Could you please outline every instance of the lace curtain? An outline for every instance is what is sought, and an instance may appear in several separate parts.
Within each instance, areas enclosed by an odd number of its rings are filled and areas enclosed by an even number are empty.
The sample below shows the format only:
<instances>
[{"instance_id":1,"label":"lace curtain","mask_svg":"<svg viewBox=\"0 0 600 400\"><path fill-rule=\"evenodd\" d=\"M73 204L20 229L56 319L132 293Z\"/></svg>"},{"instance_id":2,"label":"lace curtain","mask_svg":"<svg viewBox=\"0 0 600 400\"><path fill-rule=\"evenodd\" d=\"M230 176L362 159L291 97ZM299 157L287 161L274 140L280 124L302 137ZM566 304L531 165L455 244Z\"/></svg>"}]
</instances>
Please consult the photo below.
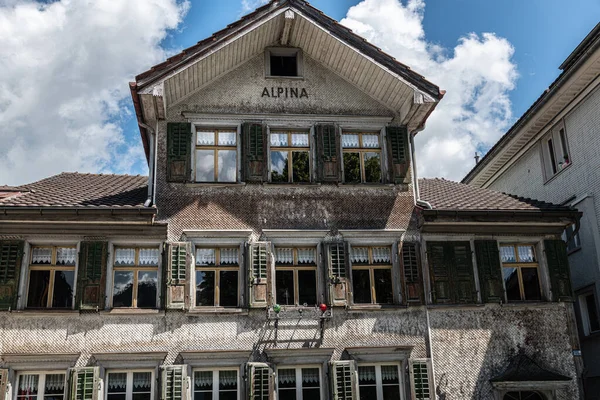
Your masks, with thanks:
<instances>
[{"instance_id":1,"label":"lace curtain","mask_svg":"<svg viewBox=\"0 0 600 400\"><path fill-rule=\"evenodd\" d=\"M138 392L142 390L147 391L151 391L152 381L152 374L149 372L140 372L136 373L133 373L133 390Z\"/></svg>"},{"instance_id":2,"label":"lace curtain","mask_svg":"<svg viewBox=\"0 0 600 400\"><path fill-rule=\"evenodd\" d=\"M220 371L219 374L219 382L220 386L235 387L237 387L237 371Z\"/></svg>"},{"instance_id":3,"label":"lace curtain","mask_svg":"<svg viewBox=\"0 0 600 400\"><path fill-rule=\"evenodd\" d=\"M77 256L77 248L57 248L57 256L56 265L75 265Z\"/></svg>"},{"instance_id":4,"label":"lace curtain","mask_svg":"<svg viewBox=\"0 0 600 400\"><path fill-rule=\"evenodd\" d=\"M223 266L223 264L227 264L231 265L232 264L237 265L239 262L238 249L236 248L225 248L220 250L220 262Z\"/></svg>"},{"instance_id":5,"label":"lace curtain","mask_svg":"<svg viewBox=\"0 0 600 400\"><path fill-rule=\"evenodd\" d=\"M293 147L309 147L309 135L307 134L292 134L292 139L291 137Z\"/></svg>"},{"instance_id":6,"label":"lace curtain","mask_svg":"<svg viewBox=\"0 0 600 400\"><path fill-rule=\"evenodd\" d=\"M32 249L32 264L51 264L52 260L52 249L50 248L41 248L37 247Z\"/></svg>"},{"instance_id":7,"label":"lace curtain","mask_svg":"<svg viewBox=\"0 0 600 400\"><path fill-rule=\"evenodd\" d=\"M271 146L276 147L284 147L288 145L288 137L287 133L271 133L270 140L270 142Z\"/></svg>"},{"instance_id":8,"label":"lace curtain","mask_svg":"<svg viewBox=\"0 0 600 400\"><path fill-rule=\"evenodd\" d=\"M319 383L320 379L319 374L319 369L315 368L309 368L307 369L302 369L302 377L303 383Z\"/></svg>"},{"instance_id":9,"label":"lace curtain","mask_svg":"<svg viewBox=\"0 0 600 400\"><path fill-rule=\"evenodd\" d=\"M504 246L500 247L501 260L503 263L508 262L515 262L517 261L515 256L514 247L510 246Z\"/></svg>"},{"instance_id":10,"label":"lace curtain","mask_svg":"<svg viewBox=\"0 0 600 400\"><path fill-rule=\"evenodd\" d=\"M115 251L115 265L119 266L124 265L135 265L135 248L117 248Z\"/></svg>"},{"instance_id":11,"label":"lace curtain","mask_svg":"<svg viewBox=\"0 0 600 400\"><path fill-rule=\"evenodd\" d=\"M151 248L153 249L140 249L139 252L139 263L140 265L149 266L156 266L158 265L159 253L159 249L155 249Z\"/></svg>"},{"instance_id":12,"label":"lace curtain","mask_svg":"<svg viewBox=\"0 0 600 400\"><path fill-rule=\"evenodd\" d=\"M214 145L215 143L215 136L214 132L204 131L199 131L201 132L197 132L197 144L203 146L210 145Z\"/></svg>"},{"instance_id":13,"label":"lace curtain","mask_svg":"<svg viewBox=\"0 0 600 400\"><path fill-rule=\"evenodd\" d=\"M275 252L276 254L276 263L287 264L293 264L294 260L293 255L293 249L291 248L276 248Z\"/></svg>"},{"instance_id":14,"label":"lace curtain","mask_svg":"<svg viewBox=\"0 0 600 400\"><path fill-rule=\"evenodd\" d=\"M375 381L376 378L375 369L374 367L359 367L358 370L359 381Z\"/></svg>"},{"instance_id":15,"label":"lace curtain","mask_svg":"<svg viewBox=\"0 0 600 400\"><path fill-rule=\"evenodd\" d=\"M298 256L298 263L301 264L315 264L316 260L315 259L315 249L311 248L307 248L309 249L299 249L297 250Z\"/></svg>"},{"instance_id":16,"label":"lace curtain","mask_svg":"<svg viewBox=\"0 0 600 400\"><path fill-rule=\"evenodd\" d=\"M380 147L379 142L379 136L377 135L362 135L362 143L364 148L378 148Z\"/></svg>"},{"instance_id":17,"label":"lace curtain","mask_svg":"<svg viewBox=\"0 0 600 400\"><path fill-rule=\"evenodd\" d=\"M385 381L392 381L397 382L399 378L398 374L398 370L397 366L382 366L381 369L382 380Z\"/></svg>"},{"instance_id":18,"label":"lace curtain","mask_svg":"<svg viewBox=\"0 0 600 400\"><path fill-rule=\"evenodd\" d=\"M109 376L108 383L108 387L111 391L115 392L120 391L125 392L126 390L127 378L127 374L125 373L110 373Z\"/></svg>"},{"instance_id":19,"label":"lace curtain","mask_svg":"<svg viewBox=\"0 0 600 400\"><path fill-rule=\"evenodd\" d=\"M216 261L216 254L215 249L208 249L202 248L204 249L197 249L196 252L196 265L205 265L203 266L210 265L215 265Z\"/></svg>"},{"instance_id":20,"label":"lace curtain","mask_svg":"<svg viewBox=\"0 0 600 400\"><path fill-rule=\"evenodd\" d=\"M369 262L368 249L369 248L363 247L352 247L351 256L351 261L354 263L367 263Z\"/></svg>"},{"instance_id":21,"label":"lace curtain","mask_svg":"<svg viewBox=\"0 0 600 400\"><path fill-rule=\"evenodd\" d=\"M221 130L218 134L218 144L222 146L232 146L236 145L236 141L237 133L235 132L221 132Z\"/></svg>"},{"instance_id":22,"label":"lace curtain","mask_svg":"<svg viewBox=\"0 0 600 400\"><path fill-rule=\"evenodd\" d=\"M38 386L39 376L37 375L21 375L19 378L19 384L18 388L19 392L19 395L31 394L35 394L38 390Z\"/></svg>"},{"instance_id":23,"label":"lace curtain","mask_svg":"<svg viewBox=\"0 0 600 400\"><path fill-rule=\"evenodd\" d=\"M373 262L378 263L390 263L391 261L391 253L390 248L386 247L374 247L372 250Z\"/></svg>"},{"instance_id":24,"label":"lace curtain","mask_svg":"<svg viewBox=\"0 0 600 400\"><path fill-rule=\"evenodd\" d=\"M194 377L194 385L197 387L205 389L208 387L208 388L212 387L213 379L213 375L212 371L196 371Z\"/></svg>"},{"instance_id":25,"label":"lace curtain","mask_svg":"<svg viewBox=\"0 0 600 400\"><path fill-rule=\"evenodd\" d=\"M355 134L343 134L342 137L342 147L347 148L358 148L359 146L359 135Z\"/></svg>"},{"instance_id":26,"label":"lace curtain","mask_svg":"<svg viewBox=\"0 0 600 400\"><path fill-rule=\"evenodd\" d=\"M518 246L517 250L518 250L519 261L522 262L535 262L535 255L534 251L533 246Z\"/></svg>"},{"instance_id":27,"label":"lace curtain","mask_svg":"<svg viewBox=\"0 0 600 400\"><path fill-rule=\"evenodd\" d=\"M295 383L296 381L296 371L293 369L281 369L277 371L278 379L280 384Z\"/></svg>"},{"instance_id":28,"label":"lace curtain","mask_svg":"<svg viewBox=\"0 0 600 400\"><path fill-rule=\"evenodd\" d=\"M64 390L65 382L65 375L63 374L48 374L45 378L45 386L46 390L51 391L62 391Z\"/></svg>"}]
</instances>

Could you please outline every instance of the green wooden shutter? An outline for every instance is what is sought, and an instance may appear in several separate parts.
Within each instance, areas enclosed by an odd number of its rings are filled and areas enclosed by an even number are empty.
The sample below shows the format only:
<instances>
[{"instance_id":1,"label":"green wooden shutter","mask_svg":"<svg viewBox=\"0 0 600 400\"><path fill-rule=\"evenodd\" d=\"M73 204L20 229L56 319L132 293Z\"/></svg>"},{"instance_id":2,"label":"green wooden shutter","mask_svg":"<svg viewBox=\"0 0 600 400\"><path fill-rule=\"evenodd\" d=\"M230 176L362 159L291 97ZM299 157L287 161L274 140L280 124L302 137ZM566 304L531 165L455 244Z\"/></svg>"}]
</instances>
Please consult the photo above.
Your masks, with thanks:
<instances>
[{"instance_id":1,"label":"green wooden shutter","mask_svg":"<svg viewBox=\"0 0 600 400\"><path fill-rule=\"evenodd\" d=\"M412 242L404 242L401 249L402 259L403 278L405 289L404 294L406 303L422 303L423 295L423 287L422 272L421 268L418 243Z\"/></svg>"},{"instance_id":2,"label":"green wooden shutter","mask_svg":"<svg viewBox=\"0 0 600 400\"><path fill-rule=\"evenodd\" d=\"M316 125L316 132L318 176L318 180L322 182L337 182L341 181L341 172L340 155L341 151L340 138L338 131L335 125Z\"/></svg>"},{"instance_id":3,"label":"green wooden shutter","mask_svg":"<svg viewBox=\"0 0 600 400\"><path fill-rule=\"evenodd\" d=\"M99 384L100 374L99 367L85 367L81 368L75 368L71 370L70 399L73 400L97 400L99 392Z\"/></svg>"},{"instance_id":4,"label":"green wooden shutter","mask_svg":"<svg viewBox=\"0 0 600 400\"><path fill-rule=\"evenodd\" d=\"M419 400L431 400L435 398L434 395L433 381L431 373L431 359L414 359L409 361L409 367L411 386L412 399Z\"/></svg>"},{"instance_id":5,"label":"green wooden shutter","mask_svg":"<svg viewBox=\"0 0 600 400\"><path fill-rule=\"evenodd\" d=\"M347 361L336 361L331 363L331 382L332 400L353 400L357 398L356 362L354 361L351 360Z\"/></svg>"},{"instance_id":6,"label":"green wooden shutter","mask_svg":"<svg viewBox=\"0 0 600 400\"><path fill-rule=\"evenodd\" d=\"M454 242L450 248L453 258L453 271L452 275L454 296L454 301L461 304L466 303L471 303L476 302L477 294L475 286L473 262L472 261L472 252L469 242Z\"/></svg>"},{"instance_id":7,"label":"green wooden shutter","mask_svg":"<svg viewBox=\"0 0 600 400\"><path fill-rule=\"evenodd\" d=\"M482 296L482 301L486 303L499 303L505 301L502 272L497 241L493 240L478 240L474 242L480 285Z\"/></svg>"},{"instance_id":8,"label":"green wooden shutter","mask_svg":"<svg viewBox=\"0 0 600 400\"><path fill-rule=\"evenodd\" d=\"M270 256L271 242L257 242L248 245L248 256L247 260L248 270L249 298L249 306L259 308L268 306L269 294L271 257Z\"/></svg>"},{"instance_id":9,"label":"green wooden shutter","mask_svg":"<svg viewBox=\"0 0 600 400\"><path fill-rule=\"evenodd\" d=\"M7 369L0 369L0 400L5 400L7 394L8 386L8 380L9 370Z\"/></svg>"},{"instance_id":10,"label":"green wooden shutter","mask_svg":"<svg viewBox=\"0 0 600 400\"><path fill-rule=\"evenodd\" d=\"M268 364L262 363L247 363L247 376L249 377L248 386L249 396L250 400L270 400L274 399L274 376L273 369Z\"/></svg>"},{"instance_id":11,"label":"green wooden shutter","mask_svg":"<svg viewBox=\"0 0 600 400\"><path fill-rule=\"evenodd\" d=\"M167 123L167 182L186 182L190 180L191 166L191 123Z\"/></svg>"},{"instance_id":12,"label":"green wooden shutter","mask_svg":"<svg viewBox=\"0 0 600 400\"><path fill-rule=\"evenodd\" d=\"M553 301L570 301L573 299L567 251L567 247L565 242L561 240L545 240L544 243L551 284L552 298Z\"/></svg>"},{"instance_id":13,"label":"green wooden shutter","mask_svg":"<svg viewBox=\"0 0 600 400\"><path fill-rule=\"evenodd\" d=\"M105 294L108 248L108 242L99 242L85 241L80 243L78 272L77 299L76 303L80 309L105 309Z\"/></svg>"},{"instance_id":14,"label":"green wooden shutter","mask_svg":"<svg viewBox=\"0 0 600 400\"><path fill-rule=\"evenodd\" d=\"M450 303L454 300L453 299L451 284L451 260L448 259L445 242L427 242L427 255L429 267L431 284L432 288L433 302L437 304Z\"/></svg>"},{"instance_id":15,"label":"green wooden shutter","mask_svg":"<svg viewBox=\"0 0 600 400\"><path fill-rule=\"evenodd\" d=\"M391 126L386 128L386 134L388 142L388 148L389 168L391 175L392 181L397 184L401 183L405 183L409 181L408 171L410 163L410 158L408 142L408 134L407 127L403 126Z\"/></svg>"},{"instance_id":16,"label":"green wooden shutter","mask_svg":"<svg viewBox=\"0 0 600 400\"><path fill-rule=\"evenodd\" d=\"M263 125L255 123L245 123L243 126L243 149L244 171L245 181L250 182L263 182L267 181L268 174L267 155L267 145L266 130Z\"/></svg>"},{"instance_id":17,"label":"green wooden shutter","mask_svg":"<svg viewBox=\"0 0 600 400\"><path fill-rule=\"evenodd\" d=\"M161 373L161 391L160 400L187 400L187 365L172 365L163 367Z\"/></svg>"},{"instance_id":18,"label":"green wooden shutter","mask_svg":"<svg viewBox=\"0 0 600 400\"><path fill-rule=\"evenodd\" d=\"M186 289L188 286L188 267L190 263L190 244L185 242L176 242L172 243L168 243L166 247L167 248L166 297L166 308L171 309L183 309L187 308L186 300L188 296L186 296Z\"/></svg>"},{"instance_id":19,"label":"green wooden shutter","mask_svg":"<svg viewBox=\"0 0 600 400\"><path fill-rule=\"evenodd\" d=\"M17 305L18 293L18 287L22 261L24 241L0 241L0 310L5 309L15 309Z\"/></svg>"},{"instance_id":20,"label":"green wooden shutter","mask_svg":"<svg viewBox=\"0 0 600 400\"><path fill-rule=\"evenodd\" d=\"M327 263L328 283L328 292L330 304L334 306L347 306L348 280L348 268L347 245L345 242L333 242L331 243L324 243L325 259Z\"/></svg>"}]
</instances>

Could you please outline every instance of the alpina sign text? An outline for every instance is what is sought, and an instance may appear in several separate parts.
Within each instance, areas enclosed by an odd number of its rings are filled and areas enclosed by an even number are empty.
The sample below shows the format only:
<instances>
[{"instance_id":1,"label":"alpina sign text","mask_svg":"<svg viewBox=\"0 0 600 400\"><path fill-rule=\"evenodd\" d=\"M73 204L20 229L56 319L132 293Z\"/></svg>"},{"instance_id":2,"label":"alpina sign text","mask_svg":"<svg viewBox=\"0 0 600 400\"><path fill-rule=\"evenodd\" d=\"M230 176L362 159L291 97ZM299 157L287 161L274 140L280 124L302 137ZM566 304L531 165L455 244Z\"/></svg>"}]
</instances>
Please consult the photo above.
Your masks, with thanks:
<instances>
[{"instance_id":1,"label":"alpina sign text","mask_svg":"<svg viewBox=\"0 0 600 400\"><path fill-rule=\"evenodd\" d=\"M278 98L286 98L284 99L293 98L308 98L308 94L305 88L271 87L270 90L266 86L262 92L261 97Z\"/></svg>"}]
</instances>

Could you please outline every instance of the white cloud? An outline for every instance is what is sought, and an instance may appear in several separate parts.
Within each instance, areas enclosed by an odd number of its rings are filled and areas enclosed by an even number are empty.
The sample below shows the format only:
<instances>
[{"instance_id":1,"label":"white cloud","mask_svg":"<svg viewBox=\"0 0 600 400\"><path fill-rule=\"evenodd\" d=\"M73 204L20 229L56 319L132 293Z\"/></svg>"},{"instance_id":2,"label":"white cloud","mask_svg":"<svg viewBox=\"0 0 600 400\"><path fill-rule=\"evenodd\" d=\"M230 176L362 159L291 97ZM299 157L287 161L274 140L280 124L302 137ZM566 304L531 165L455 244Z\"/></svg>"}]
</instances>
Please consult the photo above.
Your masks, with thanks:
<instances>
[{"instance_id":1,"label":"white cloud","mask_svg":"<svg viewBox=\"0 0 600 400\"><path fill-rule=\"evenodd\" d=\"M129 144L118 119L131 114L128 83L138 73L166 58L167 54L160 44L169 31L179 25L189 6L187 2L175 0L62 0L44 4L28 0L0 0L0 112L0 184L22 184L63 171L126 172L145 163L137 133L128 133L136 138Z\"/></svg>"},{"instance_id":2,"label":"white cloud","mask_svg":"<svg viewBox=\"0 0 600 400\"><path fill-rule=\"evenodd\" d=\"M508 41L492 33L468 34L458 40L456 47L451 52L427 41L423 27L425 0L409 0L405 4L398 0L365 0L350 9L342 23L412 68L448 92L429 119L425 130L417 135L416 142L419 175L427 177L437 176L460 180L474 165L475 150L486 150L497 141L510 125L512 118L509 92L513 89L518 76L515 65L511 59L514 49Z\"/></svg>"},{"instance_id":3,"label":"white cloud","mask_svg":"<svg viewBox=\"0 0 600 400\"><path fill-rule=\"evenodd\" d=\"M269 0L242 0L242 11L244 14L253 11L257 8L267 3L268 3Z\"/></svg>"}]
</instances>

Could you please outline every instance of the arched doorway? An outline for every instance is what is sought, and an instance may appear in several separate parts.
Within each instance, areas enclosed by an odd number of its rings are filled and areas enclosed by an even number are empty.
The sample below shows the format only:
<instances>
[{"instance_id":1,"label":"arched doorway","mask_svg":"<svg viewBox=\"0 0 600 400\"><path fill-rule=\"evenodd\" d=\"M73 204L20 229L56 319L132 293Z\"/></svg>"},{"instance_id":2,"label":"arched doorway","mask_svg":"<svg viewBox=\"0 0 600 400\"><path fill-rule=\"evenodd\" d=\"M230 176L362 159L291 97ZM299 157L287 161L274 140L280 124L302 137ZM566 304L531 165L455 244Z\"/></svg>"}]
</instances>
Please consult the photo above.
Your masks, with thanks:
<instances>
[{"instance_id":1,"label":"arched doorway","mask_svg":"<svg viewBox=\"0 0 600 400\"><path fill-rule=\"evenodd\" d=\"M505 394L502 400L546 400L545 396L537 392L529 391L513 391Z\"/></svg>"}]
</instances>

